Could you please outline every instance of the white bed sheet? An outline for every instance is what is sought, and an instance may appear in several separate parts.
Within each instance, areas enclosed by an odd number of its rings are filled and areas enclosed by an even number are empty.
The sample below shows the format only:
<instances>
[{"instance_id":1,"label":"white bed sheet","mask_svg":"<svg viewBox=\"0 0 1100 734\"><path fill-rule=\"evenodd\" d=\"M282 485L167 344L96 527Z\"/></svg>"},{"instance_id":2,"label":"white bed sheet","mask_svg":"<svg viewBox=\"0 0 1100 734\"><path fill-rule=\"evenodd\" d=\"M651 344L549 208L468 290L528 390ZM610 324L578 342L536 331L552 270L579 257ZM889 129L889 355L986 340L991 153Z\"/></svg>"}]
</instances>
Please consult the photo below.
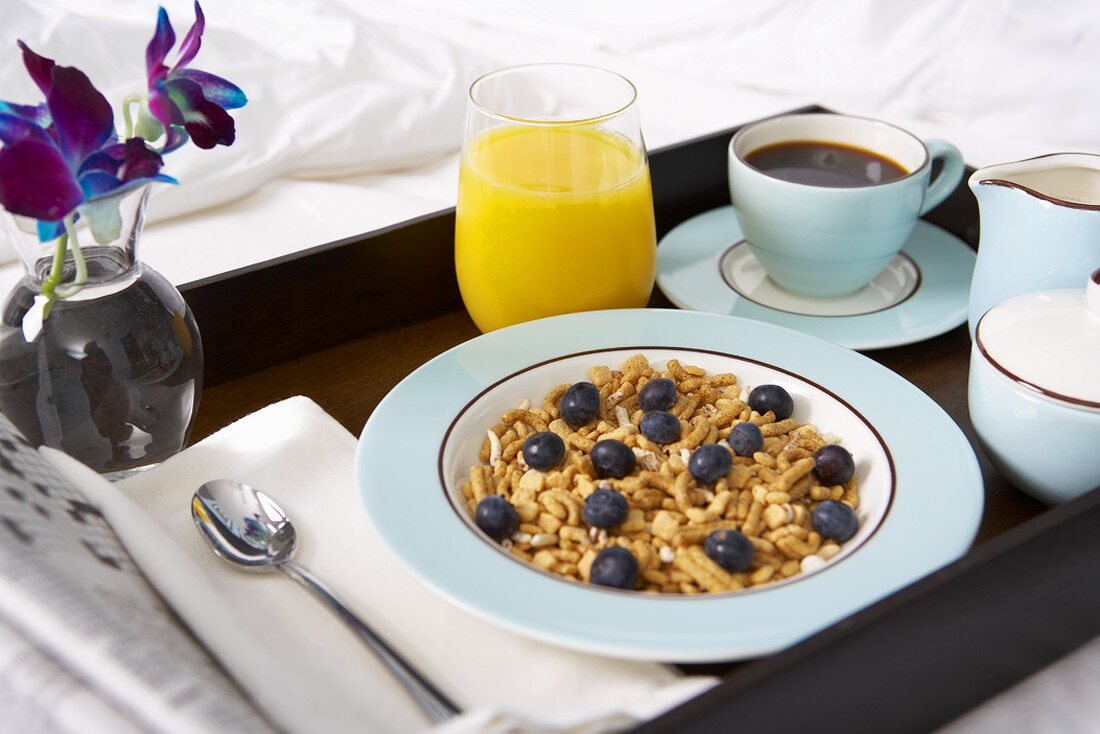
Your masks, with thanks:
<instances>
[{"instance_id":1,"label":"white bed sheet","mask_svg":"<svg viewBox=\"0 0 1100 734\"><path fill-rule=\"evenodd\" d=\"M764 0L752 4L705 0L644 0L625 5L615 0L536 0L207 0L208 33L198 65L238 81L250 93L251 105L237 112L238 141L231 149L173 153L168 166L185 184L156 192L143 245L143 257L177 284L190 282L451 206L455 200L455 154L461 139L465 86L477 73L504 65L544 60L580 61L614 68L636 81L647 143L658 147L811 102L894 121L925 137L944 137L960 145L970 163L984 164L1064 149L1100 150L1099 101L1088 76L1100 56L1100 10L1063 0L1042 3L936 0L916 5L880 0ZM113 99L141 84L141 52L153 19L144 0L0 0L6 21L0 29L0 49L21 36L42 52L86 69ZM4 97L28 99L33 88L22 77L16 53L0 56ZM192 18L188 0L165 2L181 34ZM0 288L19 275L17 265L0 274Z\"/></svg>"}]
</instances>

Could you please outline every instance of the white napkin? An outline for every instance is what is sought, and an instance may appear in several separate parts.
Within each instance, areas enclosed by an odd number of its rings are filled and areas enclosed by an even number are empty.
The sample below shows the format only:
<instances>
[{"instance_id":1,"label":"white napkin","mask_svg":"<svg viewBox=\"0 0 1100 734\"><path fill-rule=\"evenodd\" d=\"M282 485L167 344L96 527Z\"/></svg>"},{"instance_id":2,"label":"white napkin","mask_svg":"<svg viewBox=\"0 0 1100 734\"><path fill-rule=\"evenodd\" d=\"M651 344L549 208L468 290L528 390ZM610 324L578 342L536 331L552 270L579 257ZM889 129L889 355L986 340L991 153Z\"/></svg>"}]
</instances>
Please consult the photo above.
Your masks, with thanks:
<instances>
[{"instance_id":1,"label":"white napkin","mask_svg":"<svg viewBox=\"0 0 1100 734\"><path fill-rule=\"evenodd\" d=\"M502 630L455 608L429 591L388 551L367 519L351 475L356 439L312 401L297 397L272 405L233 424L153 469L113 486L57 452L50 454L62 473L99 506L152 584L270 718L287 732L408 732L427 728L416 707L361 643L323 606L282 574L247 575L216 558L196 531L188 511L192 492L206 480L233 477L265 490L287 511L299 532L299 561L325 580L409 660L456 701L466 714L443 727L446 732L560 731L593 732L622 728L651 717L712 686L713 678L685 678L668 666L608 659L552 647Z\"/></svg>"}]
</instances>

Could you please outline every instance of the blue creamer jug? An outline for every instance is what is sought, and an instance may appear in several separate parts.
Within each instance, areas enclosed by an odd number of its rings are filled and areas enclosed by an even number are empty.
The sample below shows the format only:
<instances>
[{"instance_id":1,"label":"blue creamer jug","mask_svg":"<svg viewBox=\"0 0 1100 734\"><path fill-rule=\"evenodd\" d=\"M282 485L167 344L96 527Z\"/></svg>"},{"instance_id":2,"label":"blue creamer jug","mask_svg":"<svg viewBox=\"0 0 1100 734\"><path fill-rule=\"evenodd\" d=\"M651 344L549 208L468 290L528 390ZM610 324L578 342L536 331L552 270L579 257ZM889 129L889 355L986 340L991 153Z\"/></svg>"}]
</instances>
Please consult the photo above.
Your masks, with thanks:
<instances>
[{"instance_id":1,"label":"blue creamer jug","mask_svg":"<svg viewBox=\"0 0 1100 734\"><path fill-rule=\"evenodd\" d=\"M971 284L968 317L971 338L978 320L985 312L1007 298L1034 291L1079 287L1100 264L1100 154L1060 153L982 168L971 176L968 183L979 203L981 232L977 261Z\"/></svg>"}]
</instances>

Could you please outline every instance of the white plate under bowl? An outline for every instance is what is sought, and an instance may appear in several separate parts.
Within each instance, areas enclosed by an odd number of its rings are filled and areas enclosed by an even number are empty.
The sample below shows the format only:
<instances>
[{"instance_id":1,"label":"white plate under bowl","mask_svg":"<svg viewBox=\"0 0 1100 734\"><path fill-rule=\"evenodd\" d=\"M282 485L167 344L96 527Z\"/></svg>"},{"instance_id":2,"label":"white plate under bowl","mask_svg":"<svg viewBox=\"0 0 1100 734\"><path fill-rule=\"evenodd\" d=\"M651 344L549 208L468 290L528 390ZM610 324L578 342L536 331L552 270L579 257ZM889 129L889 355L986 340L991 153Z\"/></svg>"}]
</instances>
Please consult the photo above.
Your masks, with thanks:
<instances>
[{"instance_id":1,"label":"white plate under bowl","mask_svg":"<svg viewBox=\"0 0 1100 734\"><path fill-rule=\"evenodd\" d=\"M478 337L431 360L394 388L373 413L360 439L355 471L368 516L390 547L425 583L461 607L511 629L554 644L619 657L687 662L741 659L774 652L822 628L961 555L970 544L981 516L982 482L972 450L955 424L925 395L893 373L857 353L794 331L742 319L676 311L632 310L575 314L519 325ZM593 364L616 365L638 351L659 366L674 357L712 372L732 371L744 385L780 383L795 397L795 417L841 437L856 458L861 497L859 533L822 569L761 588L693 597L652 595L591 586L553 576L508 554L478 530L466 511L460 487L477 458L486 430L525 397L537 404L553 385L582 380Z\"/></svg>"},{"instance_id":2,"label":"white plate under bowl","mask_svg":"<svg viewBox=\"0 0 1100 734\"><path fill-rule=\"evenodd\" d=\"M670 301L684 309L747 317L797 329L855 349L866 350L896 346L932 338L961 325L967 318L969 286L976 255L964 242L935 225L919 220L901 253L867 286L853 294L834 298L812 298L787 291L769 279L743 238L732 207L724 206L693 217L677 226L662 239L658 247L657 284Z\"/></svg>"}]
</instances>

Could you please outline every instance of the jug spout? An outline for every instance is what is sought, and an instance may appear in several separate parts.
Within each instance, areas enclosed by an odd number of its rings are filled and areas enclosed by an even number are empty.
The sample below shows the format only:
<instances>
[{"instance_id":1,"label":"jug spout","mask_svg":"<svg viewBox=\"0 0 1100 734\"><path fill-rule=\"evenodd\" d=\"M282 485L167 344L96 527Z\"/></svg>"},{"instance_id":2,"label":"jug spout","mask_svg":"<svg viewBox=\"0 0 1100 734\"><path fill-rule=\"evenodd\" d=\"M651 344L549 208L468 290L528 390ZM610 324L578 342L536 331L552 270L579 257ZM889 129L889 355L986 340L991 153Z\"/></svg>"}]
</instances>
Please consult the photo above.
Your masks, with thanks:
<instances>
[{"instance_id":1,"label":"jug spout","mask_svg":"<svg viewBox=\"0 0 1100 734\"><path fill-rule=\"evenodd\" d=\"M969 185L978 201L980 213L980 238L977 261L971 283L968 315L972 337L977 322L988 309L1005 299L1025 292L1078 287L1100 264L1100 155L1062 153L981 168L970 177Z\"/></svg>"},{"instance_id":2,"label":"jug spout","mask_svg":"<svg viewBox=\"0 0 1100 734\"><path fill-rule=\"evenodd\" d=\"M1080 153L1061 153L1041 156L1016 162L992 165L978 170L970 177L968 184L980 203L983 197L984 187L991 186L1012 188L1028 196L1057 206L1100 211L1100 155Z\"/></svg>"}]
</instances>

